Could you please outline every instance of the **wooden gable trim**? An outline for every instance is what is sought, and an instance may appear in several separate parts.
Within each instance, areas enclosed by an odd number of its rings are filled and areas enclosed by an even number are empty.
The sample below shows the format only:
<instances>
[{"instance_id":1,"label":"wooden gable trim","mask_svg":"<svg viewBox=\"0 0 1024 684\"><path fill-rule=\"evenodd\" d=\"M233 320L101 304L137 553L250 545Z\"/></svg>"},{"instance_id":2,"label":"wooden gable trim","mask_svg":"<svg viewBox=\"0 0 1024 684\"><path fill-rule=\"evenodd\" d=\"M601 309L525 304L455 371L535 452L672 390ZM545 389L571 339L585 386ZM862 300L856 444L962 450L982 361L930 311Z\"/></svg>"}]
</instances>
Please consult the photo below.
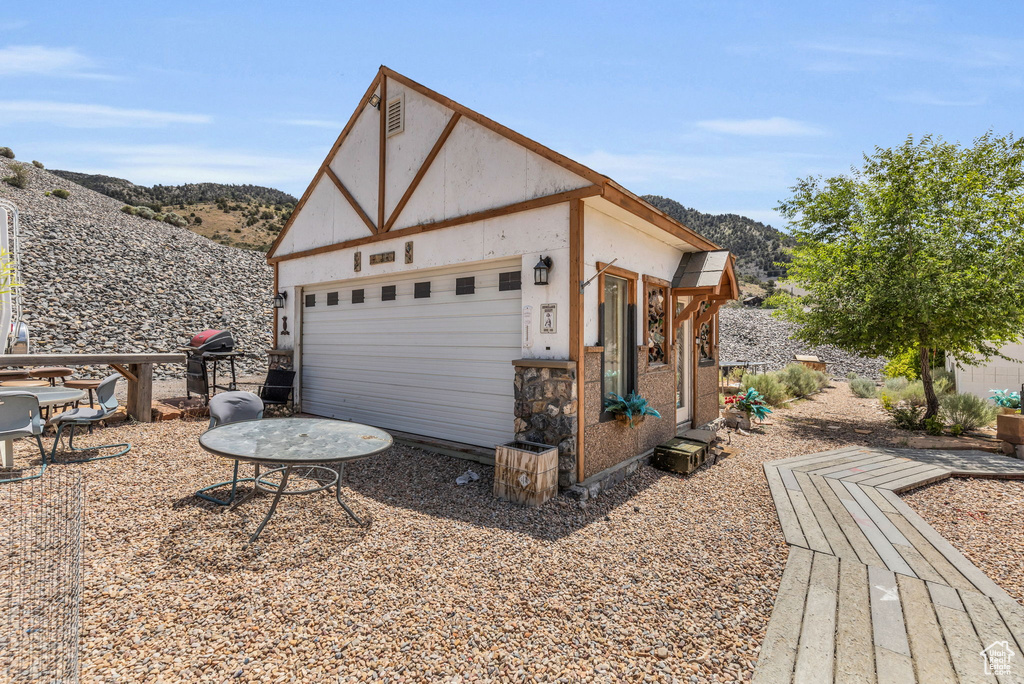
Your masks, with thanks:
<instances>
[{"instance_id":1,"label":"wooden gable trim","mask_svg":"<svg viewBox=\"0 0 1024 684\"><path fill-rule=\"evenodd\" d=\"M361 98L356 108L315 174L312 181L307 188L294 208L288 221L267 252L268 264L273 256L315 187L320 180L342 144L349 134L367 104L369 99L381 81L383 75L379 72Z\"/></svg>"},{"instance_id":2,"label":"wooden gable trim","mask_svg":"<svg viewBox=\"0 0 1024 684\"><path fill-rule=\"evenodd\" d=\"M423 95L502 136L522 146L544 158L578 175L595 184L604 184L609 178L557 152L450 99L386 67L382 67L380 71L388 77Z\"/></svg>"},{"instance_id":3,"label":"wooden gable trim","mask_svg":"<svg viewBox=\"0 0 1024 684\"><path fill-rule=\"evenodd\" d=\"M479 221L567 202L574 199L580 199L601 194L599 186L588 186L583 188L553 194L493 209L486 210L444 220L377 234L280 256L268 257L268 263L275 263L373 243L384 240L408 236Z\"/></svg>"},{"instance_id":4,"label":"wooden gable trim","mask_svg":"<svg viewBox=\"0 0 1024 684\"><path fill-rule=\"evenodd\" d=\"M386 126L387 94L387 77L381 68L381 75L379 113L379 162L378 185L378 201L377 232L384 232L385 210L386 161L386 147L387 143Z\"/></svg>"},{"instance_id":5,"label":"wooden gable trim","mask_svg":"<svg viewBox=\"0 0 1024 684\"><path fill-rule=\"evenodd\" d=\"M456 111L450 118L446 126L431 149L400 200L383 226L383 232L388 232L397 220L416 189L463 115Z\"/></svg>"},{"instance_id":6,"label":"wooden gable trim","mask_svg":"<svg viewBox=\"0 0 1024 684\"><path fill-rule=\"evenodd\" d=\"M717 250L721 248L677 221L669 217L641 199L610 181L605 184L602 195L605 199L676 237L689 243L703 250Z\"/></svg>"},{"instance_id":7,"label":"wooden gable trim","mask_svg":"<svg viewBox=\"0 0 1024 684\"><path fill-rule=\"evenodd\" d=\"M325 168L325 174L334 184L367 226L371 233L378 233L372 221L351 193L330 167Z\"/></svg>"}]
</instances>

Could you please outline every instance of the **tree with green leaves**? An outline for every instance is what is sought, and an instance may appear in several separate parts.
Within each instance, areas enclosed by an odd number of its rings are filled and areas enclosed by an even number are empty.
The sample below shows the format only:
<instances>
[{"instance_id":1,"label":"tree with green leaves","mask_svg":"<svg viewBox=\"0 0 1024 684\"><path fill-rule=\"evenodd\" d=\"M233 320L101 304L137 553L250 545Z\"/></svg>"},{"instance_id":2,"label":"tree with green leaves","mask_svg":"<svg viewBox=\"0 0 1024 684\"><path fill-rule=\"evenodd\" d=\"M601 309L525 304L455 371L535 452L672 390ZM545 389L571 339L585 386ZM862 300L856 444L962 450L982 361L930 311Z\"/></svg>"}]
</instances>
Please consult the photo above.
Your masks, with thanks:
<instances>
[{"instance_id":1,"label":"tree with green leaves","mask_svg":"<svg viewBox=\"0 0 1024 684\"><path fill-rule=\"evenodd\" d=\"M893 149L878 148L846 176L801 178L792 189L792 196L778 205L797 241L787 278L809 291L806 296L780 309L778 314L798 325L797 337L813 345L828 344L859 354L890 357L910 349L919 350L929 418L939 411L930 371L937 353L943 351L959 363L969 364L1000 355L1000 347L1024 338L1024 140L994 136L990 131L967 147L927 135L916 142L912 137Z\"/></svg>"}]
</instances>

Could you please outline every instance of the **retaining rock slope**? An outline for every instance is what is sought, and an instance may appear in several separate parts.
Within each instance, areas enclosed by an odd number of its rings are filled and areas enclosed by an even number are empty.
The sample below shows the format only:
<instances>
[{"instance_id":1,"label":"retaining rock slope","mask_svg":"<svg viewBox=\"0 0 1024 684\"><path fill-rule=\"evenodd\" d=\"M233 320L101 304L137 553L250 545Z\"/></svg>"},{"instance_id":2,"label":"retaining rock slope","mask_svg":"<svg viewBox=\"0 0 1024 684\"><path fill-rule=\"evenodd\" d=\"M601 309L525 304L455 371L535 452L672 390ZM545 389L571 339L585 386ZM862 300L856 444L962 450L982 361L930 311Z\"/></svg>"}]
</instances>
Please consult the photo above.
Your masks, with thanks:
<instances>
[{"instance_id":1,"label":"retaining rock slope","mask_svg":"<svg viewBox=\"0 0 1024 684\"><path fill-rule=\"evenodd\" d=\"M879 380L886 359L860 357L830 346L810 347L789 337L796 330L793 325L773 317L770 310L747 308L722 308L719 312L720 328L720 356L723 361L736 360L767 361L768 365L763 370L779 370L792 361L794 354L816 355L823 361L829 362L829 373L836 377L845 377L849 372Z\"/></svg>"},{"instance_id":2,"label":"retaining rock slope","mask_svg":"<svg viewBox=\"0 0 1024 684\"><path fill-rule=\"evenodd\" d=\"M0 182L0 196L12 201L19 207L24 317L31 329L33 353L170 352L187 343L192 334L208 328L230 329L247 357L238 366L242 374L261 373L265 367L265 352L271 342L271 317L272 273L261 253L223 246L179 227L121 213L122 203L26 163L29 184L22 190ZM184 368L166 366L155 369L159 377L183 376ZM60 187L72 193L67 200L43 194ZM0 158L0 177L10 175L10 160Z\"/></svg>"}]
</instances>

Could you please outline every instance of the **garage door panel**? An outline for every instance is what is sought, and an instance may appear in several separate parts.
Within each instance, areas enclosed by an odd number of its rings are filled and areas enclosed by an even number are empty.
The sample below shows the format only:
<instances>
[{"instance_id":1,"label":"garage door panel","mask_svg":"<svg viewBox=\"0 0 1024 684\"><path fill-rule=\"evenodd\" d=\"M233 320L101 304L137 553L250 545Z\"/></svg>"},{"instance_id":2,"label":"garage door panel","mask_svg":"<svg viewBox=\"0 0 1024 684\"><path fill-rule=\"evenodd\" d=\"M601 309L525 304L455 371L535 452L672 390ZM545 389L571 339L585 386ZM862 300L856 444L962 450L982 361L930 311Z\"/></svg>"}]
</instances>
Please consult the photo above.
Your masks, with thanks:
<instances>
[{"instance_id":1,"label":"garage door panel","mask_svg":"<svg viewBox=\"0 0 1024 684\"><path fill-rule=\"evenodd\" d=\"M520 269L519 261L410 273L305 289L304 294L315 294L315 306L303 308L301 355L302 372L301 389L303 410L314 414L361 422L395 430L489 447L513 439L513 360L521 356L521 292L498 290L498 273ZM455 279L470 276L476 280L474 294L455 295ZM413 297L415 282L431 282L431 297L417 299ZM396 285L396 301L380 301L380 290L383 285ZM353 289L363 289L364 301L358 305L351 302ZM328 292L338 292L336 305L326 306Z\"/></svg>"}]
</instances>

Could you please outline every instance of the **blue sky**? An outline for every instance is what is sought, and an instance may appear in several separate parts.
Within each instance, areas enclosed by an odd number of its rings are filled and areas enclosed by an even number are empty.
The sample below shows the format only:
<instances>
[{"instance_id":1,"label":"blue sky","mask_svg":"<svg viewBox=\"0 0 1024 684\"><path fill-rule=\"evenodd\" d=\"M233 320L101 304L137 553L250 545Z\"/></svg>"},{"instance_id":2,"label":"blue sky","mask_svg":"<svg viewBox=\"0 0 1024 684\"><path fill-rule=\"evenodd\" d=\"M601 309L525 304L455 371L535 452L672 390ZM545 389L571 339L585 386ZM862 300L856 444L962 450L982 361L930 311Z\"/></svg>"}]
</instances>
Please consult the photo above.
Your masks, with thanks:
<instances>
[{"instance_id":1,"label":"blue sky","mask_svg":"<svg viewBox=\"0 0 1024 684\"><path fill-rule=\"evenodd\" d=\"M12 147L23 160L38 159L49 167L122 176L141 184L211 181L264 184L300 195L381 63L620 181L636 193L662 194L705 212L744 214L781 227L773 208L799 176L842 173L874 147L898 145L908 134L932 133L965 143L989 129L1010 134L1024 110L1024 4L1015 2L672 2L418 3L404 2L243 3L207 2L6 3L0 10L0 144Z\"/></svg>"}]
</instances>

